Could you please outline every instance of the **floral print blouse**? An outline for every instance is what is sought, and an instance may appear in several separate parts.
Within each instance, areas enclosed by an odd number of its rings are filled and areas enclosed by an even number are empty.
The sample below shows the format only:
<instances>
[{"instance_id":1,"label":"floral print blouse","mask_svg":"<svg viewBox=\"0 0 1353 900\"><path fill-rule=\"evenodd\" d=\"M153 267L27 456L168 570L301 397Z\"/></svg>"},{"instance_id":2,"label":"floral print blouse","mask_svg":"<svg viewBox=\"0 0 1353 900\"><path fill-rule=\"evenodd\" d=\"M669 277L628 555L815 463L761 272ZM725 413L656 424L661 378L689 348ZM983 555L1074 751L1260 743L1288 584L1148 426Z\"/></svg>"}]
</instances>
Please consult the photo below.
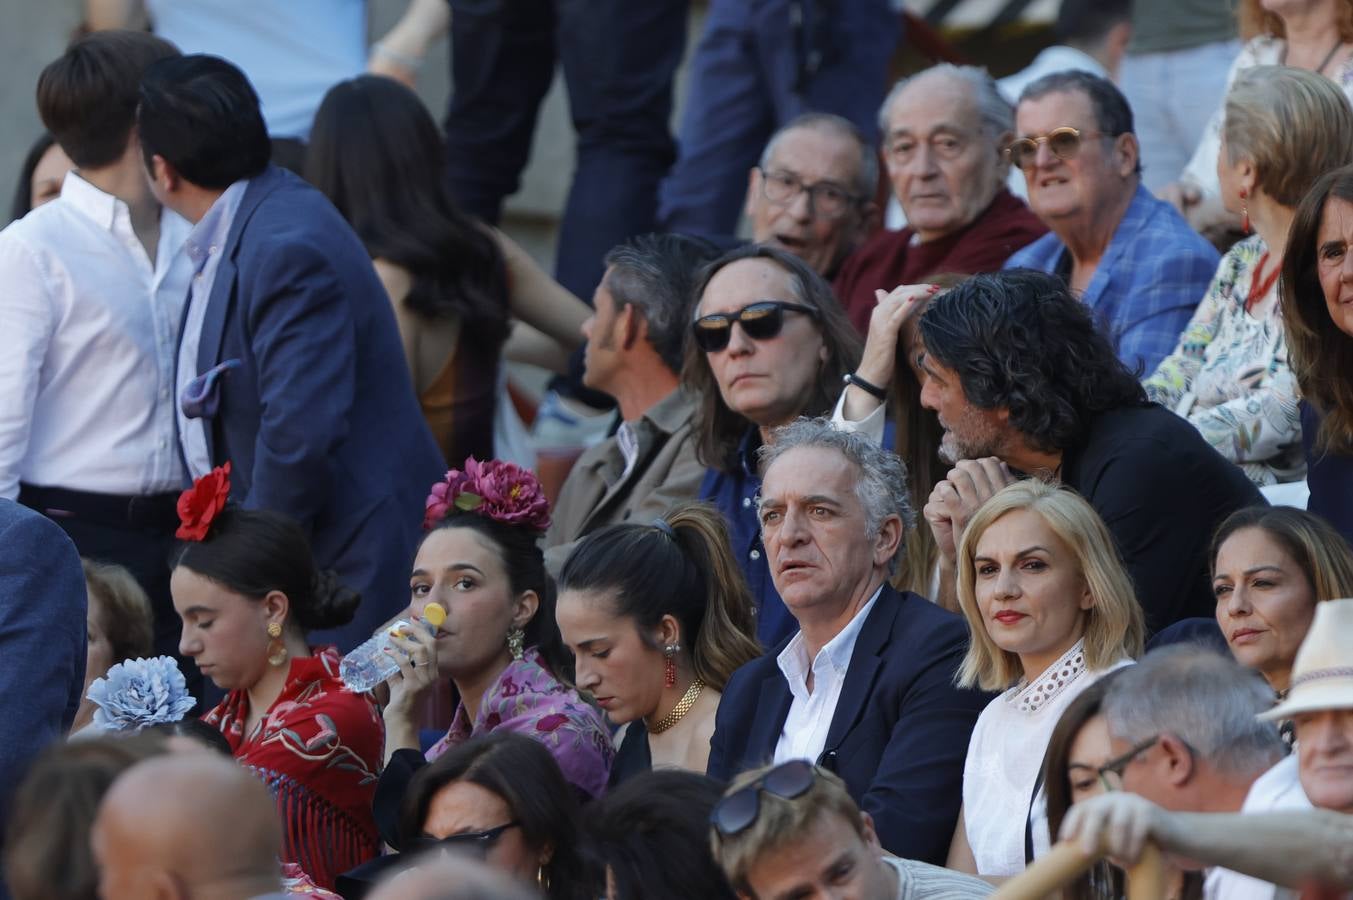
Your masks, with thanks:
<instances>
[{"instance_id":1,"label":"floral print blouse","mask_svg":"<svg viewBox=\"0 0 1353 900\"><path fill-rule=\"evenodd\" d=\"M1240 467L1255 484L1262 485L1298 480L1304 476L1298 389L1289 364L1276 281L1263 298L1257 298L1253 314L1244 308L1260 261L1267 249L1257 234L1234 245L1223 258L1214 279L1174 350L1144 383L1149 397L1190 420L1217 451ZM1265 276L1274 264L1271 257L1265 267Z\"/></svg>"},{"instance_id":2,"label":"floral print blouse","mask_svg":"<svg viewBox=\"0 0 1353 900\"><path fill-rule=\"evenodd\" d=\"M486 692L475 721L471 723L464 705L458 706L448 733L427 751L426 758L431 761L469 738L502 729L525 735L543 743L556 759L566 779L589 797L601 796L606 787L615 752L609 733L599 712L583 700L574 689L556 679L544 666L537 648L528 648L521 659L513 661Z\"/></svg>"}]
</instances>

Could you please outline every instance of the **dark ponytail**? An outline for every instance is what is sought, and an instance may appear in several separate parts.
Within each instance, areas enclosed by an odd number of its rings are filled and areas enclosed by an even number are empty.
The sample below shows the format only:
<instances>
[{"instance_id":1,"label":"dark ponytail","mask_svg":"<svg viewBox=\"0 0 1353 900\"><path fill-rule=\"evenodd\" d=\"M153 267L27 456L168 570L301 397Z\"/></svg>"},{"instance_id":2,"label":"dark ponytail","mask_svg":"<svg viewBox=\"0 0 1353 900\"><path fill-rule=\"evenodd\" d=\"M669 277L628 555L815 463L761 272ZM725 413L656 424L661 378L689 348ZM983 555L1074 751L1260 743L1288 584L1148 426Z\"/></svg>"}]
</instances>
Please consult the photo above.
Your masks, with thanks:
<instances>
[{"instance_id":1,"label":"dark ponytail","mask_svg":"<svg viewBox=\"0 0 1353 900\"><path fill-rule=\"evenodd\" d=\"M525 628L524 646L536 648L553 676L571 684L574 676L573 659L565 648L556 623L554 582L546 572L543 553L539 545L539 532L527 526L503 523L475 512L462 510L453 506L431 531L453 528L468 528L490 541L499 550L512 593L516 595L529 591L535 592L539 601L537 611Z\"/></svg>"},{"instance_id":2,"label":"dark ponytail","mask_svg":"<svg viewBox=\"0 0 1353 900\"><path fill-rule=\"evenodd\" d=\"M260 600L273 590L287 595L291 611L303 631L339 627L351 621L361 600L359 593L341 584L335 572L317 570L306 535L293 520L279 513L263 510L249 510L228 506L214 519L205 540L181 544L173 568L183 567L232 591L254 600Z\"/></svg>"},{"instance_id":3,"label":"dark ponytail","mask_svg":"<svg viewBox=\"0 0 1353 900\"><path fill-rule=\"evenodd\" d=\"M695 676L720 692L735 669L762 654L755 638L754 604L741 571L732 557L729 537L722 515L710 505L691 503L674 508L658 525L621 524L605 527L584 538L565 562L560 579L563 589L613 592L616 615L633 618L644 640L666 615L672 615L681 624L683 641L691 651Z\"/></svg>"}]
</instances>

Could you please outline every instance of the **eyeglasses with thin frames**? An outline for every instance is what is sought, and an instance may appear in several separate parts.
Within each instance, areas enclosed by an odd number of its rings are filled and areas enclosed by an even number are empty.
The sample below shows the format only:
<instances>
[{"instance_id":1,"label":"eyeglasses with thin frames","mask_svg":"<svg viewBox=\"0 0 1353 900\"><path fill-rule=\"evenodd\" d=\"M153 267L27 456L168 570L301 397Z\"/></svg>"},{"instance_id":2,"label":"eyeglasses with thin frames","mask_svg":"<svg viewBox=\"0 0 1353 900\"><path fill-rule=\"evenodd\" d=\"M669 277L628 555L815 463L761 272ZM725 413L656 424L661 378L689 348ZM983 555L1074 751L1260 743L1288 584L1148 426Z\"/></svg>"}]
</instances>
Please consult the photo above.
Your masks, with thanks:
<instances>
[{"instance_id":1,"label":"eyeglasses with thin frames","mask_svg":"<svg viewBox=\"0 0 1353 900\"><path fill-rule=\"evenodd\" d=\"M1096 769L1096 773L1105 791L1112 792L1119 789L1108 780L1107 775L1114 774L1121 785L1125 769L1139 756L1158 743L1161 736L1157 734L1136 744L1125 753L1110 760Z\"/></svg>"},{"instance_id":2,"label":"eyeglasses with thin frames","mask_svg":"<svg viewBox=\"0 0 1353 900\"><path fill-rule=\"evenodd\" d=\"M1074 159L1080 152L1084 140L1095 138L1112 138L1117 136L1098 131L1085 131L1069 126L1054 129L1046 134L1021 138L1014 141L1006 147L1004 153L1013 165L1022 170L1034 169L1036 163L1038 147L1046 143L1051 153L1060 160Z\"/></svg>"},{"instance_id":3,"label":"eyeglasses with thin frames","mask_svg":"<svg viewBox=\"0 0 1353 900\"><path fill-rule=\"evenodd\" d=\"M777 206L789 205L802 193L807 193L811 211L828 219L840 219L865 199L835 183L822 181L809 184L793 173L777 170L769 170L759 167L761 188L764 199Z\"/></svg>"}]
</instances>

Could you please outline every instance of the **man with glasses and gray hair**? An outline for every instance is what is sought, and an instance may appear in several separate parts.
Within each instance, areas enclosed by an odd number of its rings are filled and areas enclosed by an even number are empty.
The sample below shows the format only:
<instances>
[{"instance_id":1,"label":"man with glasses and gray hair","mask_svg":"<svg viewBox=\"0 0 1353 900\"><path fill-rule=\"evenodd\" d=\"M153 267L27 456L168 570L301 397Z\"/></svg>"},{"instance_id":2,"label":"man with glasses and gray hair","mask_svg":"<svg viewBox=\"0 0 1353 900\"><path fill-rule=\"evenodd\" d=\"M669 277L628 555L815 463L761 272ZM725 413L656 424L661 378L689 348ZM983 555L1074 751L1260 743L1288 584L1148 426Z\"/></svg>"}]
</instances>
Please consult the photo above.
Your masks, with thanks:
<instances>
[{"instance_id":1,"label":"man with glasses and gray hair","mask_svg":"<svg viewBox=\"0 0 1353 900\"><path fill-rule=\"evenodd\" d=\"M723 693L711 742L708 773L723 780L771 761L807 760L840 776L852 798L872 817L879 842L889 853L942 865L957 818L964 758L972 727L990 695L955 687L954 675L966 649L967 631L962 619L915 594L897 591L887 583L914 515L909 505L904 463L862 434L835 430L828 419L800 419L775 430L761 453L763 476L757 504L767 562L774 585L800 630L733 674Z\"/></svg>"},{"instance_id":2,"label":"man with glasses and gray hair","mask_svg":"<svg viewBox=\"0 0 1353 900\"><path fill-rule=\"evenodd\" d=\"M770 138L757 165L750 170L744 211L755 243L778 247L801 258L824 278L832 278L843 261L864 239L878 212L874 200L878 177L878 163L872 147L854 125L842 117L826 113L807 113L790 121Z\"/></svg>"},{"instance_id":3,"label":"man with glasses and gray hair","mask_svg":"<svg viewBox=\"0 0 1353 900\"><path fill-rule=\"evenodd\" d=\"M1133 113L1121 92L1110 81L1080 70L1047 75L1024 88L1016 109L1016 136L1007 149L1007 158L1025 174L1030 206L1052 232L1010 257L1006 268L1030 268L1059 276L1095 314L1125 366L1148 375L1172 350L1211 282L1220 258L1215 248L1194 231L1172 206L1152 196L1141 183L1140 149L1133 128Z\"/></svg>"},{"instance_id":4,"label":"man with glasses and gray hair","mask_svg":"<svg viewBox=\"0 0 1353 900\"><path fill-rule=\"evenodd\" d=\"M1273 707L1273 692L1266 682L1228 656L1194 646L1177 645L1156 650L1117 676L1104 699L1103 710L1114 758L1100 768L1108 782L1174 813L1229 813L1309 807L1299 781L1295 756L1288 756L1276 724L1259 717ZM1272 886L1225 870L1212 870L1207 879L1207 896L1228 899L1277 897Z\"/></svg>"},{"instance_id":5,"label":"man with glasses and gray hair","mask_svg":"<svg viewBox=\"0 0 1353 900\"><path fill-rule=\"evenodd\" d=\"M1010 167L1002 152L1014 135L1014 112L984 68L944 63L896 83L880 110L879 122L888 177L908 222L904 230L879 232L847 259L835 281L835 290L856 329L866 333L875 306L889 307L876 298L876 291L917 283L937 274L973 274L998 270L1011 255L1046 233L1048 228L1005 186Z\"/></svg>"},{"instance_id":6,"label":"man with glasses and gray hair","mask_svg":"<svg viewBox=\"0 0 1353 900\"><path fill-rule=\"evenodd\" d=\"M734 780L711 814L713 855L738 895L756 900L827 896L850 900L964 900L988 896L995 889L984 880L941 867L888 855L882 850L872 817L857 806L840 778L803 760L797 760L745 773Z\"/></svg>"}]
</instances>

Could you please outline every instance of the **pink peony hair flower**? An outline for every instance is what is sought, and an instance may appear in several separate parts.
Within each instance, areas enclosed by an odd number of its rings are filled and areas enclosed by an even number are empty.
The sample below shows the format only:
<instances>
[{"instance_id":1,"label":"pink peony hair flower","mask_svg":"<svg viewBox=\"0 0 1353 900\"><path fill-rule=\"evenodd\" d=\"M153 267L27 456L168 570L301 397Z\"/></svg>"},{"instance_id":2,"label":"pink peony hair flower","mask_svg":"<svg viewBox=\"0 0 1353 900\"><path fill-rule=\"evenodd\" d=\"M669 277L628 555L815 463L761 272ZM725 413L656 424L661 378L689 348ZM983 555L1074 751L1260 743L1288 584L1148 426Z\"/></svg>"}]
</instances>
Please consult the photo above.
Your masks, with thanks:
<instances>
[{"instance_id":1,"label":"pink peony hair flower","mask_svg":"<svg viewBox=\"0 0 1353 900\"><path fill-rule=\"evenodd\" d=\"M481 462L471 457L466 460L464 471L451 469L442 481L432 486L425 507L424 528L430 530L447 517L453 508L482 515L505 524L524 527L543 532L549 527L549 503L535 474L512 463L496 460Z\"/></svg>"}]
</instances>

